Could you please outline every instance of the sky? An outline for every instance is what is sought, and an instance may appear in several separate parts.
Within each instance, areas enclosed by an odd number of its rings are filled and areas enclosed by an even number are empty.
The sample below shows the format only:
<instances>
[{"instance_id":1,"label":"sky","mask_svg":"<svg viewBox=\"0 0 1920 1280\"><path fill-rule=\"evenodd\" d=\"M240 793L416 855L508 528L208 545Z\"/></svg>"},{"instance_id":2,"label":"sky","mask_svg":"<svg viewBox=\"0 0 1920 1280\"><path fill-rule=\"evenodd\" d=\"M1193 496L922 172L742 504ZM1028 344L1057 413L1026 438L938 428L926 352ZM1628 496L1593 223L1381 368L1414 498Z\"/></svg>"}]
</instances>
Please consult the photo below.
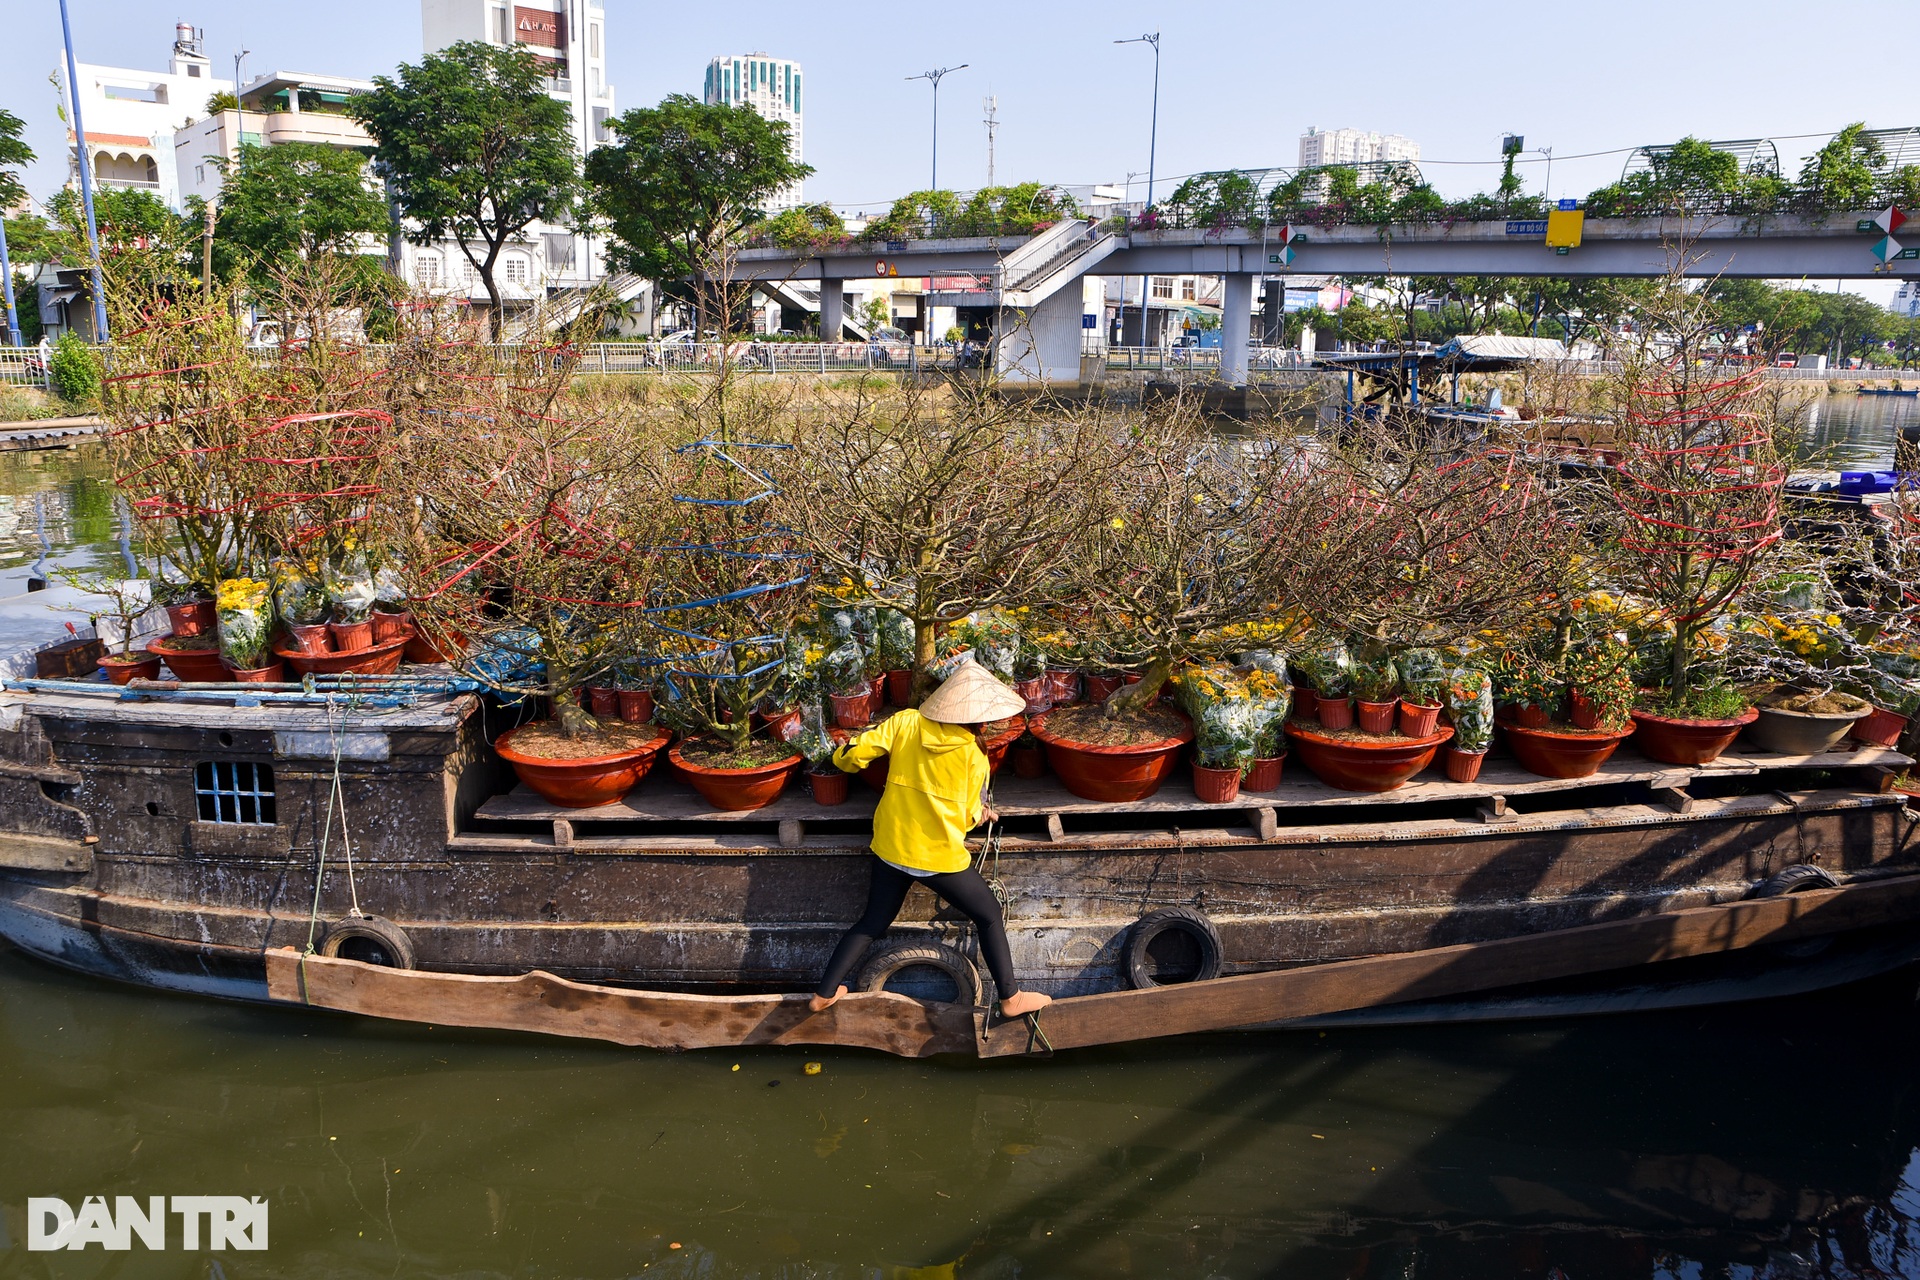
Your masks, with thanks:
<instances>
[{"instance_id":1,"label":"sky","mask_svg":"<svg viewBox=\"0 0 1920 1280\"><path fill-rule=\"evenodd\" d=\"M1214 0L1204 5L1112 0L1096 5L977 0L964 6L836 6L755 0L669 4L605 0L610 75L620 109L652 104L671 92L699 94L709 59L758 51L801 61L805 77L805 160L817 167L806 194L850 211L880 212L893 197L928 184L931 91L908 77L937 67L970 65L945 77L940 93L940 184L969 190L987 177L983 97L998 96L997 180L1079 184L1133 180L1139 198L1148 164L1154 58L1148 45L1112 42L1156 30L1162 35L1156 169L1162 197L1183 173L1296 164L1299 134L1311 126L1399 132L1421 143L1424 175L1448 197L1493 187L1503 133L1522 133L1529 148L1552 148L1551 195L1580 195L1618 177L1627 149L1693 135L1716 139L1775 137L1789 170L1827 135L1858 119L1878 128L1920 125L1906 40L1898 26L1771 0L1731 7L1684 0L1615 0L1610 5L1402 2L1298 6L1266 0ZM177 19L202 27L216 69L249 48L244 80L272 69L369 77L422 55L418 6L410 0L172 0L68 0L81 62L162 70ZM43 199L65 179L55 90L46 79L61 59L58 0L0 0L10 52L0 105L28 121L27 140L44 159L29 174L29 190ZM1546 187L1549 163L1536 154L1521 168L1531 191Z\"/></svg>"}]
</instances>

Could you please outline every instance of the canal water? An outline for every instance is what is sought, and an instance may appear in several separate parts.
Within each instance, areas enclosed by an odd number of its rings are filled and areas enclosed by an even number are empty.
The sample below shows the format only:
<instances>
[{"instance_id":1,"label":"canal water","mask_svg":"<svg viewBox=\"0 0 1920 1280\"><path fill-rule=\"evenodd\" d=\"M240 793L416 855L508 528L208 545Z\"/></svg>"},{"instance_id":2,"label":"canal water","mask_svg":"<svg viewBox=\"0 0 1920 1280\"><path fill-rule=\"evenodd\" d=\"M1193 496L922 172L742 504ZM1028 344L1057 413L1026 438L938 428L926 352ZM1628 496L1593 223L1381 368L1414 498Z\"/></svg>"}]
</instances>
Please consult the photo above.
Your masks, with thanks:
<instances>
[{"instance_id":1,"label":"canal water","mask_svg":"<svg viewBox=\"0 0 1920 1280\"><path fill-rule=\"evenodd\" d=\"M907 1062L844 1050L663 1054L593 1044L409 1026L164 996L83 979L0 949L0 1280L154 1277L673 1277L688 1280L1039 1280L1125 1276L1374 1280L1766 1280L1920 1275L1920 1027L1911 975L1799 1000L1582 1021L1221 1037L1067 1054L1050 1061ZM167 1253L28 1252L28 1198L261 1196L271 1224L265 1252L185 1252L175 1226ZM19 578L51 542L55 559L109 567L120 553L110 492L95 454L0 455L0 572ZM1809 437L1846 448L1846 465L1886 465L1909 402L1830 400L1809 426Z\"/></svg>"}]
</instances>

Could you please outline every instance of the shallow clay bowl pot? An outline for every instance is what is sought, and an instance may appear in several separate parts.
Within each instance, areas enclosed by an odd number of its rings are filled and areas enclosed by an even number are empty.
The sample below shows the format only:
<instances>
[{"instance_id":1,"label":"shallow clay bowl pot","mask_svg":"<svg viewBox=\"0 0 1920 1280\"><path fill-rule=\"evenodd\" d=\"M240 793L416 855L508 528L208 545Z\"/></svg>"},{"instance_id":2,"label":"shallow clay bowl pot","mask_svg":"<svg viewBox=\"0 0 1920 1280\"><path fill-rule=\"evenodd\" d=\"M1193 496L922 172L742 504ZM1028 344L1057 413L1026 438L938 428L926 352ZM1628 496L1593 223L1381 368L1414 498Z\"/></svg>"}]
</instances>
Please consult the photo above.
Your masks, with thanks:
<instances>
[{"instance_id":1,"label":"shallow clay bowl pot","mask_svg":"<svg viewBox=\"0 0 1920 1280\"><path fill-rule=\"evenodd\" d=\"M796 754L781 761L749 768L713 768L689 762L682 753L686 743L677 743L668 751L668 757L682 778L695 788L713 808L723 811L746 811L763 807L779 797L792 777L804 763L804 757Z\"/></svg>"},{"instance_id":2,"label":"shallow clay bowl pot","mask_svg":"<svg viewBox=\"0 0 1920 1280\"><path fill-rule=\"evenodd\" d=\"M618 801L649 772L670 734L662 728L648 744L602 756L565 760L551 760L524 755L513 749L512 740L521 730L517 728L501 734L494 746L499 755L512 765L521 782L554 805L571 808L589 808Z\"/></svg>"},{"instance_id":3,"label":"shallow clay bowl pot","mask_svg":"<svg viewBox=\"0 0 1920 1280\"><path fill-rule=\"evenodd\" d=\"M1048 764L1067 790L1082 799L1123 804L1153 796L1173 770L1181 748L1195 737L1191 724L1185 724L1171 737L1143 744L1107 746L1075 743L1048 731L1048 713L1029 717L1028 728L1045 745Z\"/></svg>"},{"instance_id":4,"label":"shallow clay bowl pot","mask_svg":"<svg viewBox=\"0 0 1920 1280\"><path fill-rule=\"evenodd\" d=\"M350 652L308 653L293 649L276 647L273 651L296 674L341 674L346 673L383 675L397 673L405 648L409 642L406 637Z\"/></svg>"},{"instance_id":5,"label":"shallow clay bowl pot","mask_svg":"<svg viewBox=\"0 0 1920 1280\"><path fill-rule=\"evenodd\" d=\"M1731 718L1713 719L1674 718L1637 710L1630 713L1635 724L1633 744L1642 754L1657 762L1689 766L1710 763L1723 753L1743 728L1757 720L1759 710L1750 707L1743 715Z\"/></svg>"},{"instance_id":6,"label":"shallow clay bowl pot","mask_svg":"<svg viewBox=\"0 0 1920 1280\"><path fill-rule=\"evenodd\" d=\"M1619 745L1635 731L1630 726L1617 732L1569 732L1550 729L1527 729L1501 717L1498 721L1504 733L1506 744L1523 768L1539 776L1558 779L1573 779L1591 776L1612 756Z\"/></svg>"},{"instance_id":7,"label":"shallow clay bowl pot","mask_svg":"<svg viewBox=\"0 0 1920 1280\"><path fill-rule=\"evenodd\" d=\"M1860 719L1872 714L1873 708L1869 705L1857 711L1834 713L1799 712L1760 706L1757 718L1745 731L1745 740L1760 749L1785 755L1802 756L1823 754L1832 749Z\"/></svg>"},{"instance_id":8,"label":"shallow clay bowl pot","mask_svg":"<svg viewBox=\"0 0 1920 1280\"><path fill-rule=\"evenodd\" d=\"M1290 720L1284 728L1305 766L1326 784L1337 789L1361 792L1383 792L1395 789L1431 764L1439 748L1453 736L1453 727L1445 726L1422 738L1384 737L1367 740L1355 740L1332 737L1313 726Z\"/></svg>"},{"instance_id":9,"label":"shallow clay bowl pot","mask_svg":"<svg viewBox=\"0 0 1920 1280\"><path fill-rule=\"evenodd\" d=\"M161 658L177 679L191 683L231 682L232 678L222 662L218 649L177 650L165 646L166 637L149 644L146 652L151 656Z\"/></svg>"}]
</instances>

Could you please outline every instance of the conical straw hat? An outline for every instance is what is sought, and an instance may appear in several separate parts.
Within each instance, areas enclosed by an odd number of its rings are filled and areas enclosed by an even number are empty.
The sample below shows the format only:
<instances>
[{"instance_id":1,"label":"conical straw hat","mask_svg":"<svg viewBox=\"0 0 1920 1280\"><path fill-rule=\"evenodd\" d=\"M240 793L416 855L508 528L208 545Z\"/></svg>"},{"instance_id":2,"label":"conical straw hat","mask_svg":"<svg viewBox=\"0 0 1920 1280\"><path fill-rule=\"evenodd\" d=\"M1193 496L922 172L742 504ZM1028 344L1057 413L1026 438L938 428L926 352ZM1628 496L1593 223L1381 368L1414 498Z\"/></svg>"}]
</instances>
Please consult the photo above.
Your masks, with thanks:
<instances>
[{"instance_id":1,"label":"conical straw hat","mask_svg":"<svg viewBox=\"0 0 1920 1280\"><path fill-rule=\"evenodd\" d=\"M927 719L950 724L976 724L993 722L1024 712L1026 700L985 668L970 660L961 665L919 708L921 715Z\"/></svg>"}]
</instances>

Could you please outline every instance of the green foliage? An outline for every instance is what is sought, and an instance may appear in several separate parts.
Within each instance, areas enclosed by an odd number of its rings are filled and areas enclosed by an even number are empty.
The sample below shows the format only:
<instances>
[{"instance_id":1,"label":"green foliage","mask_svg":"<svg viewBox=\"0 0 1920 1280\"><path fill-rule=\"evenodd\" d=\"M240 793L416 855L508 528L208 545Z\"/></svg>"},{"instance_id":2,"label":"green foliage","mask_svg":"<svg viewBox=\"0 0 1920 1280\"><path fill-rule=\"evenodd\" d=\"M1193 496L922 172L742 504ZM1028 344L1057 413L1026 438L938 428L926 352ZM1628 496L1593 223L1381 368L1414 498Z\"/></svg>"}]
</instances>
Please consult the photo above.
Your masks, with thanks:
<instances>
[{"instance_id":1,"label":"green foliage","mask_svg":"<svg viewBox=\"0 0 1920 1280\"><path fill-rule=\"evenodd\" d=\"M1060 219L1080 216L1078 208L1069 195L1053 187L1031 182L1010 186L981 188L963 206L955 192L941 190L917 191L897 200L886 215L870 222L862 237L866 240L899 240L938 237L1026 236Z\"/></svg>"},{"instance_id":2,"label":"green foliage","mask_svg":"<svg viewBox=\"0 0 1920 1280\"><path fill-rule=\"evenodd\" d=\"M17 267L32 263L65 262L68 240L65 231L41 216L29 214L6 217L5 224L10 262Z\"/></svg>"},{"instance_id":3,"label":"green foliage","mask_svg":"<svg viewBox=\"0 0 1920 1280\"><path fill-rule=\"evenodd\" d=\"M236 94L229 92L216 92L209 97L204 108L209 116L225 111L237 110L240 104Z\"/></svg>"},{"instance_id":4,"label":"green foliage","mask_svg":"<svg viewBox=\"0 0 1920 1280\"><path fill-rule=\"evenodd\" d=\"M891 326L893 321L890 302L883 296L876 296L869 299L862 310L862 320L869 333ZM827 340L838 340L831 337Z\"/></svg>"},{"instance_id":5,"label":"green foliage","mask_svg":"<svg viewBox=\"0 0 1920 1280\"><path fill-rule=\"evenodd\" d=\"M1351 682L1354 695L1361 700L1375 703L1388 701L1394 697L1399 684L1399 673L1390 655L1383 653L1370 655L1363 652L1353 658L1351 668Z\"/></svg>"},{"instance_id":6,"label":"green foliage","mask_svg":"<svg viewBox=\"0 0 1920 1280\"><path fill-rule=\"evenodd\" d=\"M93 353L77 335L67 331L54 343L49 363L49 375L54 391L62 398L76 405L91 406L98 394L101 383L101 372Z\"/></svg>"},{"instance_id":7,"label":"green foliage","mask_svg":"<svg viewBox=\"0 0 1920 1280\"><path fill-rule=\"evenodd\" d=\"M226 178L219 203L216 239L246 256L256 267L267 268L295 257L352 253L364 237L385 234L389 224L386 201L368 181L366 161L358 152L322 144L291 142L268 147L243 145L236 161L216 161Z\"/></svg>"},{"instance_id":8,"label":"green foliage","mask_svg":"<svg viewBox=\"0 0 1920 1280\"><path fill-rule=\"evenodd\" d=\"M816 204L790 208L762 222L753 231L754 238L763 240L776 247L792 250L817 250L830 247L847 239L844 222L830 205Z\"/></svg>"},{"instance_id":9,"label":"green foliage","mask_svg":"<svg viewBox=\"0 0 1920 1280\"><path fill-rule=\"evenodd\" d=\"M1442 705L1447 682L1447 673L1442 657L1436 650L1425 648L1413 648L1401 653L1398 662L1402 691L1407 701L1416 705L1429 706Z\"/></svg>"},{"instance_id":10,"label":"green foliage","mask_svg":"<svg viewBox=\"0 0 1920 1280\"><path fill-rule=\"evenodd\" d=\"M862 237L869 241L914 239L940 235L959 234L945 229L957 225L961 209L957 193L945 190L925 190L911 193L896 200L885 216L870 221Z\"/></svg>"},{"instance_id":11,"label":"green foliage","mask_svg":"<svg viewBox=\"0 0 1920 1280\"><path fill-rule=\"evenodd\" d=\"M22 201L27 193L16 171L35 160L35 153L20 139L25 125L19 117L0 108L0 209L8 208Z\"/></svg>"},{"instance_id":12,"label":"green foliage","mask_svg":"<svg viewBox=\"0 0 1920 1280\"><path fill-rule=\"evenodd\" d=\"M1878 140L1869 136L1863 122L1849 125L1806 161L1800 176L1801 187L1824 209L1859 209L1876 202L1879 172L1886 162L1886 153Z\"/></svg>"},{"instance_id":13,"label":"green foliage","mask_svg":"<svg viewBox=\"0 0 1920 1280\"><path fill-rule=\"evenodd\" d=\"M36 345L44 333L44 326L40 315L38 290L32 286L31 278L23 273L14 272L14 288L16 303L16 315L23 342Z\"/></svg>"},{"instance_id":14,"label":"green foliage","mask_svg":"<svg viewBox=\"0 0 1920 1280\"><path fill-rule=\"evenodd\" d=\"M1638 708L1658 715L1677 718L1730 719L1743 715L1751 703L1745 692L1730 683L1716 681L1687 688L1683 696L1676 699L1666 689L1641 696Z\"/></svg>"},{"instance_id":15,"label":"green foliage","mask_svg":"<svg viewBox=\"0 0 1920 1280\"><path fill-rule=\"evenodd\" d=\"M714 257L761 219L764 200L814 171L791 157L788 124L765 119L749 107L702 103L687 95L676 93L654 107L630 109L609 123L619 141L596 149L587 159L586 176L594 212L608 224L615 241L609 257L621 267L671 285L684 284L711 267Z\"/></svg>"}]
</instances>

